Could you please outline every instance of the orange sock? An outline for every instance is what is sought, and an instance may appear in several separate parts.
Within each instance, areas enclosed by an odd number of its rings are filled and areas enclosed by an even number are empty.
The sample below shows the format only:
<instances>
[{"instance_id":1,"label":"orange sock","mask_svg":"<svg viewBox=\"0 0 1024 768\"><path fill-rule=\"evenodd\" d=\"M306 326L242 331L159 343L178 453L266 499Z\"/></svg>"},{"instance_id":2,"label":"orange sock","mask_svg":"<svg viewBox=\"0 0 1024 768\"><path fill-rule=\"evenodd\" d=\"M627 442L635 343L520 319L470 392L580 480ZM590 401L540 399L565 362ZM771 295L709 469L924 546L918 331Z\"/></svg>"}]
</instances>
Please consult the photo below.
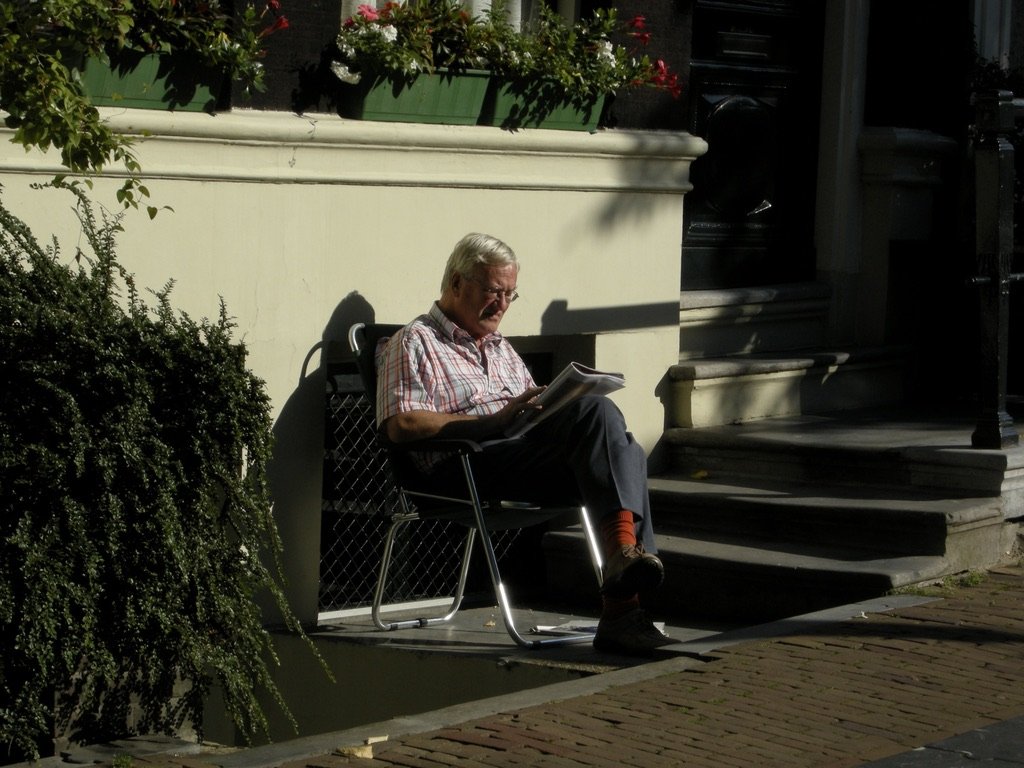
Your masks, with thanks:
<instances>
[{"instance_id":1,"label":"orange sock","mask_svg":"<svg viewBox=\"0 0 1024 768\"><path fill-rule=\"evenodd\" d=\"M622 510L618 512L609 514L600 520L600 532L605 551L605 556L609 557L623 547L636 545L635 523L633 513L628 510Z\"/></svg>"}]
</instances>

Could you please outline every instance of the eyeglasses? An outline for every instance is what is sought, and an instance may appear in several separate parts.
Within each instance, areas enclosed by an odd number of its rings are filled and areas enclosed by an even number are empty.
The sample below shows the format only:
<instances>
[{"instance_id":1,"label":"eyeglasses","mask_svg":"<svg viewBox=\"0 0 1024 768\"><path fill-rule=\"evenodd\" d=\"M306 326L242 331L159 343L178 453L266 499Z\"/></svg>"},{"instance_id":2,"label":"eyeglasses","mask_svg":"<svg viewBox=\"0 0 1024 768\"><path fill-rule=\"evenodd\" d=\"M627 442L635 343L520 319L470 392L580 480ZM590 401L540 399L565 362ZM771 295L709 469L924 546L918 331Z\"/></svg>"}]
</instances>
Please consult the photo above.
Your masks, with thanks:
<instances>
[{"instance_id":1,"label":"eyeglasses","mask_svg":"<svg viewBox=\"0 0 1024 768\"><path fill-rule=\"evenodd\" d=\"M517 290L507 291L489 286L480 280L471 276L467 276L467 278L481 287L482 291L493 299L499 300L504 299L509 303L516 301L519 296Z\"/></svg>"}]
</instances>

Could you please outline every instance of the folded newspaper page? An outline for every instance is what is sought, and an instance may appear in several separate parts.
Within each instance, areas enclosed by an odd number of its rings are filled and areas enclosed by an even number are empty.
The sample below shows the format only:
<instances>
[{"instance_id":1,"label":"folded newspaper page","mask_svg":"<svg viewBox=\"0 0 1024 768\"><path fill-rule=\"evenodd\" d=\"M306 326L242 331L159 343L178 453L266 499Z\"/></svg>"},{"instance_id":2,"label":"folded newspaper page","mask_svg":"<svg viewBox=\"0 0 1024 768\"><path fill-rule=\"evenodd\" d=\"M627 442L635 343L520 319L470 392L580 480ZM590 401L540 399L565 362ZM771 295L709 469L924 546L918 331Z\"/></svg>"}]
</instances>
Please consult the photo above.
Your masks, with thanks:
<instances>
[{"instance_id":1,"label":"folded newspaper page","mask_svg":"<svg viewBox=\"0 0 1024 768\"><path fill-rule=\"evenodd\" d=\"M586 394L605 395L625 387L624 376L620 373L612 373L599 371L576 362L572 362L565 367L536 399L536 403L542 407L538 410L530 410L523 413L505 431L506 437L517 437L523 435L546 418L555 413L568 403Z\"/></svg>"}]
</instances>

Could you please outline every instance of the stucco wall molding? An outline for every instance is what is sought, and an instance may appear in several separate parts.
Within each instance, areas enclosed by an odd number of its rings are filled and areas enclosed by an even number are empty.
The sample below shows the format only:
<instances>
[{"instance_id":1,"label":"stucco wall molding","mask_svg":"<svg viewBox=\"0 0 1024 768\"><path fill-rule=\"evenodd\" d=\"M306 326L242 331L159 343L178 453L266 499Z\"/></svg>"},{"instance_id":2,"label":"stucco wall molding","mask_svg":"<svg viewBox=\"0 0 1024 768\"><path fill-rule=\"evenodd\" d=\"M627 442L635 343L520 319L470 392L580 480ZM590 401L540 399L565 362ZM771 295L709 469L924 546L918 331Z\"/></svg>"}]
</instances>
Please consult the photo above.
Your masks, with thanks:
<instances>
[{"instance_id":1,"label":"stucco wall molding","mask_svg":"<svg viewBox=\"0 0 1024 768\"><path fill-rule=\"evenodd\" d=\"M512 132L494 128L349 121L329 115L300 115L278 112L238 111L215 115L103 109L105 120L119 131L139 138L139 153L147 178L333 185L622 191L676 194L690 190L688 164L707 149L703 140L684 133L625 131L578 132L530 130ZM7 153L0 160L0 171L18 173L58 172L59 166L36 153ZM118 176L118 168L111 166L108 174Z\"/></svg>"}]
</instances>

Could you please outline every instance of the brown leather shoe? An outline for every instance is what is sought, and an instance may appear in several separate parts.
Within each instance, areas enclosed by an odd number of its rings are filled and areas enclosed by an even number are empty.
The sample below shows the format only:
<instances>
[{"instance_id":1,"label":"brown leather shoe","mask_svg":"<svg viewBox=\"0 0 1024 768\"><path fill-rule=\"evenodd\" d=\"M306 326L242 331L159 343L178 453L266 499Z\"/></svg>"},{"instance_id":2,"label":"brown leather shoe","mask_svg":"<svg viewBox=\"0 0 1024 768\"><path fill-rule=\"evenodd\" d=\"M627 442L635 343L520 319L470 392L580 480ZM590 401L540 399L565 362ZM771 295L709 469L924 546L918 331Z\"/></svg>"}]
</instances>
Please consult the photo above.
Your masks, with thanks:
<instances>
[{"instance_id":1,"label":"brown leather shoe","mask_svg":"<svg viewBox=\"0 0 1024 768\"><path fill-rule=\"evenodd\" d=\"M610 597L628 597L660 586L664 577L664 567L660 559L654 555L646 553L641 545L624 546L610 557L603 567L602 574L603 578L601 592Z\"/></svg>"},{"instance_id":2,"label":"brown leather shoe","mask_svg":"<svg viewBox=\"0 0 1024 768\"><path fill-rule=\"evenodd\" d=\"M593 641L594 648L601 652L622 654L634 656L649 656L658 648L680 642L669 637L656 627L642 608L635 608L623 615L613 619L601 618Z\"/></svg>"}]
</instances>

